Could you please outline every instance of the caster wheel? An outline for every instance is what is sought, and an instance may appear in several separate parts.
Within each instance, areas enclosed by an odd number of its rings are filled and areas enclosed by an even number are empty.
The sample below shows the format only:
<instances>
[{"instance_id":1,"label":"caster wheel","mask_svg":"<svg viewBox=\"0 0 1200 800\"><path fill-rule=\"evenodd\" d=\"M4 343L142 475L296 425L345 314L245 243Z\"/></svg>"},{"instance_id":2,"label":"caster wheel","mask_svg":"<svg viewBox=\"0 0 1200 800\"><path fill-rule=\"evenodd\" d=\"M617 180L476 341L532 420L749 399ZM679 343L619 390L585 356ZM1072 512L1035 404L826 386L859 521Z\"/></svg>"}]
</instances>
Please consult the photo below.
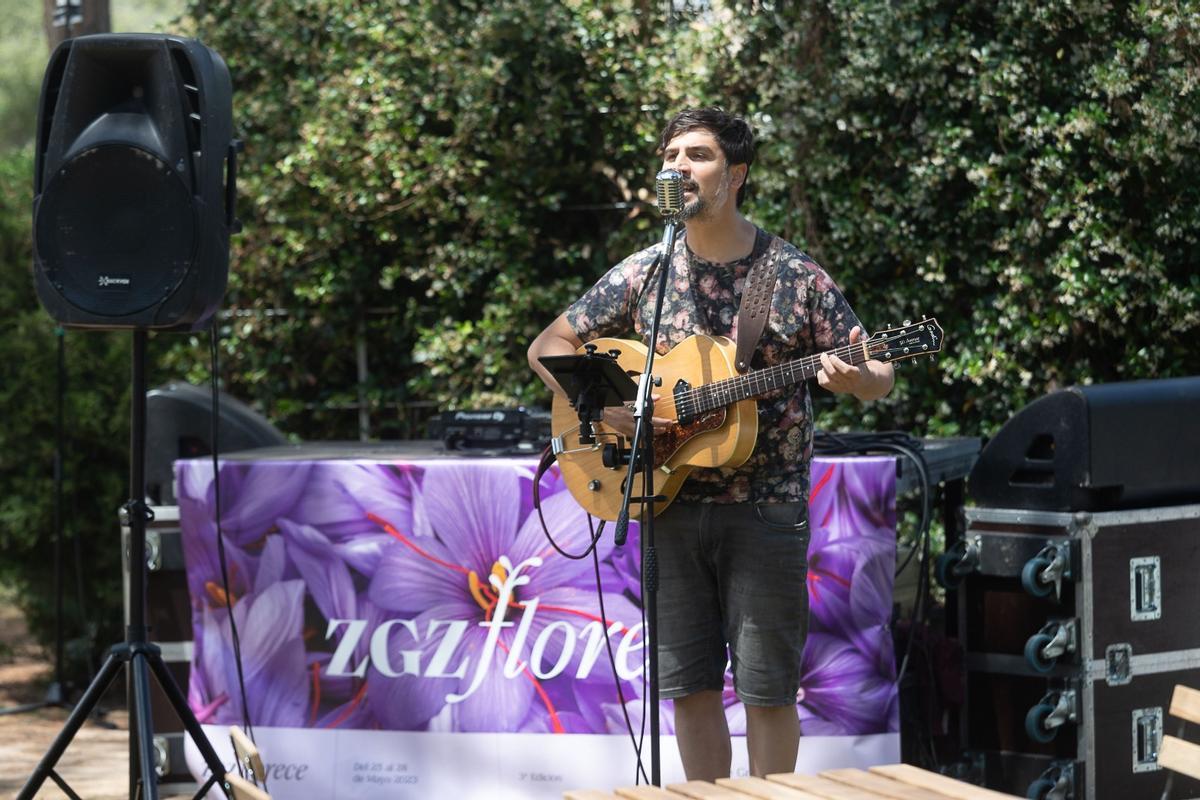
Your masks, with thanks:
<instances>
[{"instance_id":1,"label":"caster wheel","mask_svg":"<svg viewBox=\"0 0 1200 800\"><path fill-rule=\"evenodd\" d=\"M1054 588L1052 584L1042 584L1038 578L1039 573L1051 564L1051 560L1044 557L1036 557L1027 561L1022 570L1021 577L1022 586L1026 592L1035 597L1045 597L1050 595Z\"/></svg>"},{"instance_id":2,"label":"caster wheel","mask_svg":"<svg viewBox=\"0 0 1200 800\"><path fill-rule=\"evenodd\" d=\"M1026 797L1030 800L1043 800L1048 796L1049 792L1055 788L1055 782L1047 778L1039 778L1030 784L1027 790Z\"/></svg>"},{"instance_id":3,"label":"caster wheel","mask_svg":"<svg viewBox=\"0 0 1200 800\"><path fill-rule=\"evenodd\" d=\"M1047 659L1041 653L1044 647L1052 641L1052 637L1045 633L1037 633L1030 637L1024 648L1024 655L1027 662L1036 672L1047 673L1053 669L1057 662L1057 658Z\"/></svg>"},{"instance_id":4,"label":"caster wheel","mask_svg":"<svg viewBox=\"0 0 1200 800\"><path fill-rule=\"evenodd\" d=\"M1047 743L1053 740L1057 733L1057 728L1047 730L1043 724L1047 717L1054 711L1054 707L1045 703L1039 703L1031 708L1025 717L1025 729L1027 734L1031 739L1040 743Z\"/></svg>"},{"instance_id":5,"label":"caster wheel","mask_svg":"<svg viewBox=\"0 0 1200 800\"><path fill-rule=\"evenodd\" d=\"M935 576L940 585L949 590L957 589L962 582L962 576L954 574L954 569L960 561L960 555L953 552L946 552L937 557L935 568Z\"/></svg>"}]
</instances>

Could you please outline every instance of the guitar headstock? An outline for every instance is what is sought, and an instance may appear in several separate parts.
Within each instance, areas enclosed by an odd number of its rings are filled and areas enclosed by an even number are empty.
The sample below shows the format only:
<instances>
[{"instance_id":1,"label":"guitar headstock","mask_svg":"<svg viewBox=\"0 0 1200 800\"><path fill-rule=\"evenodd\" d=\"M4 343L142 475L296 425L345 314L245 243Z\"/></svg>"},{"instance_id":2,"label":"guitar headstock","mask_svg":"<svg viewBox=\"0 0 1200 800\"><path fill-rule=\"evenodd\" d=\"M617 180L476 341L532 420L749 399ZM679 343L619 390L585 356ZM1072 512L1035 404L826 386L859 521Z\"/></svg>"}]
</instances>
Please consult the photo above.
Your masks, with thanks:
<instances>
[{"instance_id":1,"label":"guitar headstock","mask_svg":"<svg viewBox=\"0 0 1200 800\"><path fill-rule=\"evenodd\" d=\"M926 355L932 355L942 351L943 341L943 330L934 318L926 318L914 323L905 322L902 327L892 328L876 332L866 342L871 358L882 361L898 361Z\"/></svg>"}]
</instances>

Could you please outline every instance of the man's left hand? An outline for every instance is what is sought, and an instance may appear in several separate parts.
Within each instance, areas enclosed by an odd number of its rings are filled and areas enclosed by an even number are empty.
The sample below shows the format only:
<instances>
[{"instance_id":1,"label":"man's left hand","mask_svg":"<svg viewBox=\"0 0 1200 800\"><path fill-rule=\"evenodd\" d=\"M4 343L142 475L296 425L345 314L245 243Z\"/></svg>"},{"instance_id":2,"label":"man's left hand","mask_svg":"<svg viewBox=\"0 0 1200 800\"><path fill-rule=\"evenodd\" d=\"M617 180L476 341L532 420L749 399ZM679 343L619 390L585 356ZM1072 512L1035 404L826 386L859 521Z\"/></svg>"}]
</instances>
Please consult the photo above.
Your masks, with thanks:
<instances>
[{"instance_id":1,"label":"man's left hand","mask_svg":"<svg viewBox=\"0 0 1200 800\"><path fill-rule=\"evenodd\" d=\"M820 355L822 368L817 375L819 385L832 392L853 394L861 399L873 399L887 393L891 389L892 378L890 365L875 361L867 361L857 365L848 364L832 354L824 353ZM863 340L863 331L858 325L850 331L849 339L851 346Z\"/></svg>"}]
</instances>

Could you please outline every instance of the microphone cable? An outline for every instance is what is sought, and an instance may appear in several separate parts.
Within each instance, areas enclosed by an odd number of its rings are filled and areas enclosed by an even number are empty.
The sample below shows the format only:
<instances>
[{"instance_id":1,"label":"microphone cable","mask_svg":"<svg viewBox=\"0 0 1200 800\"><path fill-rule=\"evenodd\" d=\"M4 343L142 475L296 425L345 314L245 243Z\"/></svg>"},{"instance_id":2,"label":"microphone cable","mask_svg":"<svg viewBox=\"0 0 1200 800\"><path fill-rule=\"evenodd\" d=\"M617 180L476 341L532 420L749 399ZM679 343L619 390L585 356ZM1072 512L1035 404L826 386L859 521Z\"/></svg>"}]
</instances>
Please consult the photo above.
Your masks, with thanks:
<instances>
[{"instance_id":1,"label":"microphone cable","mask_svg":"<svg viewBox=\"0 0 1200 800\"><path fill-rule=\"evenodd\" d=\"M210 433L212 444L211 460L213 472L214 514L216 527L218 556L225 604L230 625L231 641L234 655L239 694L241 699L243 728L253 743L257 745L248 707L239 634L233 609L232 594L229 583L222 522L219 470L219 434L218 343L217 322L214 318L210 331L210 379L212 411L210 421ZM234 757L239 775L245 777L241 760ZM261 776L264 791L268 791L266 774Z\"/></svg>"},{"instance_id":2,"label":"microphone cable","mask_svg":"<svg viewBox=\"0 0 1200 800\"><path fill-rule=\"evenodd\" d=\"M533 504L538 516L545 536L554 550L564 557L573 560L581 560L591 554L593 563L597 596L604 639L618 699L636 757L635 784L642 780L649 783L642 756L643 743L635 736L617 669L609 631L609 624L604 603L599 557L596 547L603 533L605 521L601 520L599 526L593 527L593 516L586 514L591 542L581 554L570 554L556 542L545 521L541 507L540 482L543 476L556 461L552 446L547 446L542 452L533 481ZM645 689L646 673L643 669L643 693L642 735L644 738L646 693ZM642 628L644 637L645 625L645 610L642 606Z\"/></svg>"}]
</instances>

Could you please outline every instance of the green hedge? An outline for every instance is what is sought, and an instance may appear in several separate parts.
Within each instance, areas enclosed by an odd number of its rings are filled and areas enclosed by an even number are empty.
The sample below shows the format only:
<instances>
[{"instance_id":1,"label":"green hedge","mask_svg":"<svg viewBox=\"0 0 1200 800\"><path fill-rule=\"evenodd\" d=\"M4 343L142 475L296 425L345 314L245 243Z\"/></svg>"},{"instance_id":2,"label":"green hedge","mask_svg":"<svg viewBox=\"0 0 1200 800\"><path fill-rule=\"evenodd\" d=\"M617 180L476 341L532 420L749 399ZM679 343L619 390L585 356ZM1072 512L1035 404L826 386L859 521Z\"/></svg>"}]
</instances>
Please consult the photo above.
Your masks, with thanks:
<instances>
[{"instance_id":1,"label":"green hedge","mask_svg":"<svg viewBox=\"0 0 1200 800\"><path fill-rule=\"evenodd\" d=\"M61 511L63 534L64 637L68 640L68 677L81 677L89 654L94 658L106 646L123 638L120 549L117 512L128 496L129 345L126 337L116 333L62 332L37 304L31 274L32 151L19 149L0 158L0 399L6 421L0 427L0 581L13 588L33 633L49 648L54 642L53 556L55 495L54 468L58 387L58 336L62 334L67 374L64 397L63 500Z\"/></svg>"},{"instance_id":2,"label":"green hedge","mask_svg":"<svg viewBox=\"0 0 1200 800\"><path fill-rule=\"evenodd\" d=\"M905 369L891 398L868 407L821 396L819 422L826 427L897 427L928 435L988 435L1029 400L1068 384L1200 373L1200 285L1193 258L1200 229L1200 30L1188 4L1073 2L724 2L664 20L662 3L539 0L362 4L353 0L272 0L256 5L209 0L192 4L190 30L225 57L234 75L236 124L246 144L239 208L247 229L235 240L222 334L222 379L229 392L251 402L289 433L309 440L357 436L357 345L365 344L376 435L418 433L419 408L546 401L546 394L528 373L522 353L531 337L613 261L657 239L661 228L650 199L656 133L673 110L712 101L749 115L762 139L747 213L806 248L836 276L869 326L935 315L949 334L944 358ZM5 156L0 196L3 427L0 440L0 566L34 607L46 594L55 330L37 307L29 282L30 155ZM114 516L125 495L128 337L69 333L70 523L85 539L97 619L119 619ZM150 380L209 377L202 337L153 337Z\"/></svg>"},{"instance_id":3,"label":"green hedge","mask_svg":"<svg viewBox=\"0 0 1200 800\"><path fill-rule=\"evenodd\" d=\"M1200 373L1200 286L1194 250L1200 230L1200 163L1198 153L1200 16L1175 3L948 2L920 0L906 3L835 2L749 14L727 30L716 81L762 122L768 139L754 212L792 233L841 280L870 325L931 313L946 327L948 353L937 366L907 371L894 394L867 418L935 434L988 435L1025 403L1058 386ZM839 403L827 423L859 425L853 405Z\"/></svg>"}]
</instances>

